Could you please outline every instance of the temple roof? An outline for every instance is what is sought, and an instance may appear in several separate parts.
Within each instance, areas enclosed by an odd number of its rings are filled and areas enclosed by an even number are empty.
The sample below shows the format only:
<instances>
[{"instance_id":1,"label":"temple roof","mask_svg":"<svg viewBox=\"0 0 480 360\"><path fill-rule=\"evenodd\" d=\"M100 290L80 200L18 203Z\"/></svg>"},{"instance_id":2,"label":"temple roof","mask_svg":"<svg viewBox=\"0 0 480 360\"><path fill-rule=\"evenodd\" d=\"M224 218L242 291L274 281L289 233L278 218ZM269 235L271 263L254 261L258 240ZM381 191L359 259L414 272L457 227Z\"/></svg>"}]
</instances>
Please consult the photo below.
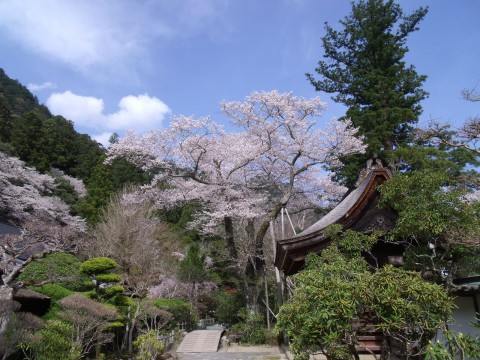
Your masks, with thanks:
<instances>
[{"instance_id":1,"label":"temple roof","mask_svg":"<svg viewBox=\"0 0 480 360\"><path fill-rule=\"evenodd\" d=\"M336 207L314 224L295 236L277 241L276 250L275 266L281 270L287 275L291 275L297 272L303 267L305 258L307 254L313 252L318 253L330 244L330 239L324 236L323 231L330 225L337 223L343 225L344 229L351 229L359 231L367 231L380 226L380 227L390 225L392 221L385 221L385 217L389 218L389 215L381 212L376 205L378 201L379 194L376 188L381 184L392 177L391 173L387 168L373 166L369 166L360 177L356 188L347 195Z\"/></svg>"}]
</instances>

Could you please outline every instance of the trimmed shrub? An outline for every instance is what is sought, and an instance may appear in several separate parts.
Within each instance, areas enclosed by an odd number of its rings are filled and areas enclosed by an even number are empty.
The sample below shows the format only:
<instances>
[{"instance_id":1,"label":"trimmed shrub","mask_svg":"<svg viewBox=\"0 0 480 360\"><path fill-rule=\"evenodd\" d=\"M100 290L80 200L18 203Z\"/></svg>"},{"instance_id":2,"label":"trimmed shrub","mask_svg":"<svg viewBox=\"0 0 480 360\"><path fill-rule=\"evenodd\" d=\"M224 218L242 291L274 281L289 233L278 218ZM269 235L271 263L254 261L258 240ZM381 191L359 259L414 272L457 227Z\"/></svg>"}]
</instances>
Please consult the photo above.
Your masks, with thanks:
<instances>
[{"instance_id":1,"label":"trimmed shrub","mask_svg":"<svg viewBox=\"0 0 480 360\"><path fill-rule=\"evenodd\" d=\"M52 302L56 302L70 295L74 292L60 285L56 284L46 284L41 286L29 287L33 290L37 292L45 295L51 298Z\"/></svg>"},{"instance_id":2,"label":"trimmed shrub","mask_svg":"<svg viewBox=\"0 0 480 360\"><path fill-rule=\"evenodd\" d=\"M87 260L81 264L80 269L81 272L89 275L93 275L99 273L103 273L109 270L111 270L117 267L117 263L113 259L105 257L99 257L93 258Z\"/></svg>"},{"instance_id":3,"label":"trimmed shrub","mask_svg":"<svg viewBox=\"0 0 480 360\"><path fill-rule=\"evenodd\" d=\"M100 282L103 283L112 283L119 282L121 279L120 275L112 273L107 273L105 274L99 274L95 276L95 279Z\"/></svg>"},{"instance_id":4,"label":"trimmed shrub","mask_svg":"<svg viewBox=\"0 0 480 360\"><path fill-rule=\"evenodd\" d=\"M74 291L80 291L85 290L89 282L88 276L80 272L80 265L83 263L77 258L71 254L60 252L56 252L48 255L45 258L37 259L27 265L20 275L18 279L28 285L35 286L36 284L48 282L57 284L67 289Z\"/></svg>"},{"instance_id":5,"label":"trimmed shrub","mask_svg":"<svg viewBox=\"0 0 480 360\"><path fill-rule=\"evenodd\" d=\"M74 292L57 284L45 284L45 285L34 287L29 287L33 290L37 292L45 295L51 298L52 302L49 310L46 314L42 316L42 319L47 320L51 320L56 318L56 315L61 309L57 302L66 297L74 293Z\"/></svg>"}]
</instances>

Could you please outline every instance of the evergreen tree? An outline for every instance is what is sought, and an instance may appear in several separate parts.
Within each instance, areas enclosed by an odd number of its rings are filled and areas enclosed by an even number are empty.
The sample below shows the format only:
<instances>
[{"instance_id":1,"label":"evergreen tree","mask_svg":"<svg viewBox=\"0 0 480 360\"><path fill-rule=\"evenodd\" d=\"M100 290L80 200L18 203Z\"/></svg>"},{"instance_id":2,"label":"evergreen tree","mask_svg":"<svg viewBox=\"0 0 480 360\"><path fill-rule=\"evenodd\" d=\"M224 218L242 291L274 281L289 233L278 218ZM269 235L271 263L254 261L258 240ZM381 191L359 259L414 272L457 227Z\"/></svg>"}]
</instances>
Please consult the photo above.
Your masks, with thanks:
<instances>
[{"instance_id":1,"label":"evergreen tree","mask_svg":"<svg viewBox=\"0 0 480 360\"><path fill-rule=\"evenodd\" d=\"M73 122L66 119L60 116L56 116L44 121L42 131L44 150L48 157L50 166L69 172L74 163L75 159L74 160L75 139L78 135L73 126Z\"/></svg>"},{"instance_id":2,"label":"evergreen tree","mask_svg":"<svg viewBox=\"0 0 480 360\"><path fill-rule=\"evenodd\" d=\"M88 223L92 224L98 221L101 213L101 209L108 203L115 190L112 181L108 167L103 163L103 159L101 157L93 170L92 174L88 180L87 189L87 195L79 201L74 210L83 217L87 219Z\"/></svg>"},{"instance_id":3,"label":"evergreen tree","mask_svg":"<svg viewBox=\"0 0 480 360\"><path fill-rule=\"evenodd\" d=\"M29 112L34 112L43 119L51 117L52 115L46 106L39 104L38 99L23 85L17 80L12 79L7 76L2 68L0 68L0 95L9 107L13 116L21 116Z\"/></svg>"},{"instance_id":4,"label":"evergreen tree","mask_svg":"<svg viewBox=\"0 0 480 360\"><path fill-rule=\"evenodd\" d=\"M0 142L6 143L10 142L13 125L13 122L10 109L8 105L4 99L0 95Z\"/></svg>"},{"instance_id":5,"label":"evergreen tree","mask_svg":"<svg viewBox=\"0 0 480 360\"><path fill-rule=\"evenodd\" d=\"M39 115L34 112L27 113L17 120L12 133L11 143L15 150L17 156L29 166L35 167L38 171L43 172L49 170L48 152L45 148L42 134L43 128L43 120Z\"/></svg>"},{"instance_id":6,"label":"evergreen tree","mask_svg":"<svg viewBox=\"0 0 480 360\"><path fill-rule=\"evenodd\" d=\"M408 50L405 44L408 35L418 29L418 24L427 13L427 9L421 7L409 15L405 15L400 6L392 0L361 0L352 4L352 12L340 22L344 29L337 31L326 22L326 35L322 38L324 50L324 61L319 61L316 71L321 77L317 81L311 73L306 75L316 90L336 94L332 100L345 104L348 108L346 114L365 137L368 147L366 154L349 157L345 162L347 166L341 173L350 183L356 179L360 168L364 166L365 160L376 153L385 160L389 157L391 151L405 144L409 139L412 129L411 125L417 122L422 109L419 103L429 95L421 87L427 76L417 74L414 65L407 66L403 58Z\"/></svg>"}]
</instances>

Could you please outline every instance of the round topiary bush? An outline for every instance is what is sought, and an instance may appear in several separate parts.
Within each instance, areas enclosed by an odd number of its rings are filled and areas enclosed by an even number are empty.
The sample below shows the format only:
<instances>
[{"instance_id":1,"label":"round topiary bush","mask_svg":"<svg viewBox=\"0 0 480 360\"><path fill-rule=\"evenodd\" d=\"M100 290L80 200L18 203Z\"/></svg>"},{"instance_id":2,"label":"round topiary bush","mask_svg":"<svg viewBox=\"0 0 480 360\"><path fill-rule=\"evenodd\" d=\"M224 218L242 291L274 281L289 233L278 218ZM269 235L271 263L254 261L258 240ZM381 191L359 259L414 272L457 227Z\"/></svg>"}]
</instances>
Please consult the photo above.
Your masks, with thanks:
<instances>
[{"instance_id":1,"label":"round topiary bush","mask_svg":"<svg viewBox=\"0 0 480 360\"><path fill-rule=\"evenodd\" d=\"M117 263L113 259L105 257L98 257L96 258L92 258L87 260L81 264L80 269L81 272L86 274L91 275L102 273L117 267Z\"/></svg>"}]
</instances>

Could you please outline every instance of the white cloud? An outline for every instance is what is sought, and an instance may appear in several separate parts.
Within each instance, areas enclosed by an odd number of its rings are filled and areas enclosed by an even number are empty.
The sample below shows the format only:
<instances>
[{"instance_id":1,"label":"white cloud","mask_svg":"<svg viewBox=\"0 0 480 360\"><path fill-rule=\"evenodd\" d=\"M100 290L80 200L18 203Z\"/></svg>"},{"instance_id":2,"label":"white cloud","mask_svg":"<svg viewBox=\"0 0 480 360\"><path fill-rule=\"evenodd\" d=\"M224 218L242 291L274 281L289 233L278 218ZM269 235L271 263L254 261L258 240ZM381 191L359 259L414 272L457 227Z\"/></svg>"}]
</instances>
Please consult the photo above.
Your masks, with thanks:
<instances>
[{"instance_id":1,"label":"white cloud","mask_svg":"<svg viewBox=\"0 0 480 360\"><path fill-rule=\"evenodd\" d=\"M47 105L51 112L56 115L61 115L68 119L73 121L77 125L93 129L95 129L103 125L105 116L103 113L104 107L104 100L93 97L83 96L77 95L69 91L61 93L53 93L47 100Z\"/></svg>"},{"instance_id":2,"label":"white cloud","mask_svg":"<svg viewBox=\"0 0 480 360\"><path fill-rule=\"evenodd\" d=\"M148 47L155 42L155 48L159 45L158 40L181 36L197 35L201 30L220 32L219 23L222 19L221 13L226 9L225 0L185 0L180 2L170 1L90 1L66 0L1 0L0 5L0 29L12 39L21 44L27 49L55 61L60 61L76 69L86 70L95 66L100 66L107 70L113 66L121 68L133 59L144 60L149 53Z\"/></svg>"},{"instance_id":3,"label":"white cloud","mask_svg":"<svg viewBox=\"0 0 480 360\"><path fill-rule=\"evenodd\" d=\"M43 82L42 84L38 84L30 83L27 85L28 90L29 90L32 92L34 92L48 89L52 89L56 87L56 84L55 84L51 82Z\"/></svg>"},{"instance_id":4,"label":"white cloud","mask_svg":"<svg viewBox=\"0 0 480 360\"><path fill-rule=\"evenodd\" d=\"M141 131L150 130L154 128L158 128L157 124L162 122L166 115L171 112L170 108L158 98L148 96L147 93L143 95L135 96L130 95L125 97L120 100L119 105L120 110L117 112L107 116L107 126L112 129L124 129L126 130L135 128Z\"/></svg>"},{"instance_id":5,"label":"white cloud","mask_svg":"<svg viewBox=\"0 0 480 360\"><path fill-rule=\"evenodd\" d=\"M170 108L162 101L156 97L152 97L146 94L136 96L130 95L122 98L118 104L119 110L110 114L104 114L104 103L103 99L87 96L76 95L70 91L60 93L53 93L47 100L47 105L51 112L56 115L61 115L68 119L73 121L77 128L80 127L89 129L89 132L104 132L97 136L103 138L108 137L114 132L119 132L132 129L141 132L146 132L152 130L161 128L163 121L171 112Z\"/></svg>"},{"instance_id":6,"label":"white cloud","mask_svg":"<svg viewBox=\"0 0 480 360\"><path fill-rule=\"evenodd\" d=\"M94 136L92 136L93 140L94 140L102 144L104 147L108 147L110 138L111 137L113 133L111 132L105 132Z\"/></svg>"}]
</instances>

